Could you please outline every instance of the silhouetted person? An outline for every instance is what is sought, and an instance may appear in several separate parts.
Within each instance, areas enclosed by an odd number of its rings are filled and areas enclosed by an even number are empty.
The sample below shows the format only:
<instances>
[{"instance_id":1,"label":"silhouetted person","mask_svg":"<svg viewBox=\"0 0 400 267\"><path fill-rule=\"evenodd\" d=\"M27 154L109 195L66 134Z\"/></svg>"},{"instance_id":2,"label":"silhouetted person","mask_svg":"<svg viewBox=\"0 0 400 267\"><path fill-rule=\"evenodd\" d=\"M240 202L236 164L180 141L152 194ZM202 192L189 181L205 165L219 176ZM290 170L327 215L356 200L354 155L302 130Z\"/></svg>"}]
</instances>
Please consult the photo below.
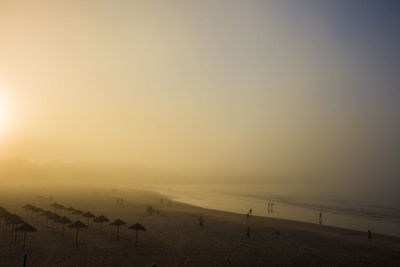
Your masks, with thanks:
<instances>
[{"instance_id":1,"label":"silhouetted person","mask_svg":"<svg viewBox=\"0 0 400 267\"><path fill-rule=\"evenodd\" d=\"M368 238L369 242L372 242L372 233L368 228Z\"/></svg>"},{"instance_id":2,"label":"silhouetted person","mask_svg":"<svg viewBox=\"0 0 400 267\"><path fill-rule=\"evenodd\" d=\"M250 208L249 213L250 216L252 216L252 208Z\"/></svg>"},{"instance_id":3,"label":"silhouetted person","mask_svg":"<svg viewBox=\"0 0 400 267\"><path fill-rule=\"evenodd\" d=\"M322 225L322 212L320 212L319 217L319 224Z\"/></svg>"},{"instance_id":4,"label":"silhouetted person","mask_svg":"<svg viewBox=\"0 0 400 267\"><path fill-rule=\"evenodd\" d=\"M247 227L246 231L246 235L249 239L250 237L250 229L251 228Z\"/></svg>"},{"instance_id":5,"label":"silhouetted person","mask_svg":"<svg viewBox=\"0 0 400 267\"><path fill-rule=\"evenodd\" d=\"M200 216L199 221L200 228L201 226L203 229L204 225L204 220L202 216Z\"/></svg>"}]
</instances>

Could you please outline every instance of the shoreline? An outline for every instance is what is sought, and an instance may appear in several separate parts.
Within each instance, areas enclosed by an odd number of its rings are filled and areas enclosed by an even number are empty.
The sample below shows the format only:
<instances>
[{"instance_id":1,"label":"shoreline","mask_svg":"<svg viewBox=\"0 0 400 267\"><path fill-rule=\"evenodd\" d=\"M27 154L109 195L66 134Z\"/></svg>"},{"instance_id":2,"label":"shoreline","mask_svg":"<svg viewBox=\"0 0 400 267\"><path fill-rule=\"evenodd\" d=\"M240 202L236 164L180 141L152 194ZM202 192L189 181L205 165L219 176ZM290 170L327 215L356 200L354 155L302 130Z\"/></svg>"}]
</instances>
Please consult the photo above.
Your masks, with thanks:
<instances>
[{"instance_id":1,"label":"shoreline","mask_svg":"<svg viewBox=\"0 0 400 267\"><path fill-rule=\"evenodd\" d=\"M392 218L369 216L365 214L361 214L357 212L343 212L339 210L333 210L326 208L318 208L314 206L289 203L278 201L274 201L274 212L271 213L267 212L267 207L264 199L245 197L236 197L232 195L222 193L220 194L200 194L192 196L181 195L175 190L164 190L151 187L143 187L143 190L147 190L162 195L180 202L202 208L233 212L233 213L245 215L249 208L253 208L253 214L261 217L283 219L300 222L305 222L317 225L319 212L322 211L323 215L323 224L329 226L336 227L363 232L369 229L374 232L389 236L400 237L400 221L396 218ZM223 203L234 202L235 205Z\"/></svg>"}]
</instances>

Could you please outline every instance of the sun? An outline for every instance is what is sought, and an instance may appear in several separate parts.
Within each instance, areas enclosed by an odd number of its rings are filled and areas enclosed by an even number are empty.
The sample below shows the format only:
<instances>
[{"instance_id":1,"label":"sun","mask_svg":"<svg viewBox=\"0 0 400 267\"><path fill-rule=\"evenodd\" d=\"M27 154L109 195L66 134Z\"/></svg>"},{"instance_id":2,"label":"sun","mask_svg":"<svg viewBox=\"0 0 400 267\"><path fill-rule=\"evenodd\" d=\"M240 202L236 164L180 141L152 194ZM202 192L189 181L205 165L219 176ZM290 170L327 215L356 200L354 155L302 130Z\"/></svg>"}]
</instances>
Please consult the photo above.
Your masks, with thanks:
<instances>
[{"instance_id":1,"label":"sun","mask_svg":"<svg viewBox=\"0 0 400 267\"><path fill-rule=\"evenodd\" d=\"M5 105L2 101L2 99L0 99L0 132L4 131L5 126L6 122L6 109Z\"/></svg>"}]
</instances>

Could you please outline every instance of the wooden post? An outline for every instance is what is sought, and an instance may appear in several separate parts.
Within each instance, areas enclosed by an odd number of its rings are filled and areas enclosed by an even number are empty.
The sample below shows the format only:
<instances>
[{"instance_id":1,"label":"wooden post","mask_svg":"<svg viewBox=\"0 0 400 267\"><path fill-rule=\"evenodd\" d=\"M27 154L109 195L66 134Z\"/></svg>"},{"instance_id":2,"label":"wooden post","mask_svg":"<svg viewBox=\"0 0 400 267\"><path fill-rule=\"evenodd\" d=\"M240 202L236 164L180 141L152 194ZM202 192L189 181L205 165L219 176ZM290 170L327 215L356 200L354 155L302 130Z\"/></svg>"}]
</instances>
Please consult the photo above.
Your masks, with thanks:
<instances>
[{"instance_id":1,"label":"wooden post","mask_svg":"<svg viewBox=\"0 0 400 267\"><path fill-rule=\"evenodd\" d=\"M79 228L77 228L76 235L76 246L78 246L78 238Z\"/></svg>"},{"instance_id":2,"label":"wooden post","mask_svg":"<svg viewBox=\"0 0 400 267\"><path fill-rule=\"evenodd\" d=\"M136 230L136 247L138 247L138 230Z\"/></svg>"},{"instance_id":3,"label":"wooden post","mask_svg":"<svg viewBox=\"0 0 400 267\"><path fill-rule=\"evenodd\" d=\"M24 235L23 248L24 249L25 249L26 237L27 233L25 230Z\"/></svg>"}]
</instances>

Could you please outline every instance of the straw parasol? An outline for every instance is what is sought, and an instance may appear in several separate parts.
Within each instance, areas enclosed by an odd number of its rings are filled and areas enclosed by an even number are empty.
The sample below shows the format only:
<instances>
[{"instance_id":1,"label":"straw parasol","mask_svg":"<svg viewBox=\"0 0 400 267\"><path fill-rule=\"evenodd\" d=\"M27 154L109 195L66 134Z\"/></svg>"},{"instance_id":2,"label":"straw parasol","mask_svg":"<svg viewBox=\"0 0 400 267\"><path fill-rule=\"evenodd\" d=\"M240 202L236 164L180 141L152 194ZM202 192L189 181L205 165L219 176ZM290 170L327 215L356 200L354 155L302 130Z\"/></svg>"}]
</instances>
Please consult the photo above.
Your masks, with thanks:
<instances>
[{"instance_id":1,"label":"straw parasol","mask_svg":"<svg viewBox=\"0 0 400 267\"><path fill-rule=\"evenodd\" d=\"M87 212L81 216L83 216L83 217L87 218L87 225L89 225L89 220L96 217L95 216L95 215L88 211L89 212Z\"/></svg>"},{"instance_id":2,"label":"straw parasol","mask_svg":"<svg viewBox=\"0 0 400 267\"><path fill-rule=\"evenodd\" d=\"M14 241L18 240L17 239L17 234L15 230L16 229L18 225L25 223L18 215L14 214L9 214L6 218L6 225L12 225L12 231L11 233L13 237L14 235Z\"/></svg>"},{"instance_id":3,"label":"straw parasol","mask_svg":"<svg viewBox=\"0 0 400 267\"><path fill-rule=\"evenodd\" d=\"M27 223L25 223L15 229L15 231L19 231L24 232L23 248L25 248L27 232L35 232L38 230L34 228L34 227Z\"/></svg>"},{"instance_id":4,"label":"straw parasol","mask_svg":"<svg viewBox=\"0 0 400 267\"><path fill-rule=\"evenodd\" d=\"M125 224L127 223L119 219L117 219L117 220L111 223L110 225L118 227L117 228L117 240L119 240L119 227L123 225L127 225Z\"/></svg>"},{"instance_id":5,"label":"straw parasol","mask_svg":"<svg viewBox=\"0 0 400 267\"><path fill-rule=\"evenodd\" d=\"M78 241L79 229L86 228L87 228L87 225L84 224L78 220L77 221L73 223L68 226L69 228L76 229L76 240L75 242L78 247Z\"/></svg>"},{"instance_id":6,"label":"straw parasol","mask_svg":"<svg viewBox=\"0 0 400 267\"><path fill-rule=\"evenodd\" d=\"M66 224L70 224L73 222L66 217L64 216L60 218L55 222L63 224L62 225L62 237L64 237L64 229Z\"/></svg>"},{"instance_id":7,"label":"straw parasol","mask_svg":"<svg viewBox=\"0 0 400 267\"><path fill-rule=\"evenodd\" d=\"M28 215L29 215L29 212L31 212L31 216L32 215L34 211L36 208L36 207L30 204L27 204L22 207L22 208L26 210Z\"/></svg>"},{"instance_id":8,"label":"straw parasol","mask_svg":"<svg viewBox=\"0 0 400 267\"><path fill-rule=\"evenodd\" d=\"M100 232L102 232L102 225L104 222L108 222L109 220L108 218L103 215L99 215L101 216L96 217L94 220L95 223L99 223L100 225Z\"/></svg>"},{"instance_id":9,"label":"straw parasol","mask_svg":"<svg viewBox=\"0 0 400 267\"><path fill-rule=\"evenodd\" d=\"M69 208L65 208L67 209L65 210L70 212L71 215L73 211L74 211L76 210L72 207L68 207Z\"/></svg>"},{"instance_id":10,"label":"straw parasol","mask_svg":"<svg viewBox=\"0 0 400 267\"><path fill-rule=\"evenodd\" d=\"M54 232L55 227L55 223L61 218L58 214L54 213L48 217L49 219L53 221L53 225L52 226Z\"/></svg>"},{"instance_id":11,"label":"straw parasol","mask_svg":"<svg viewBox=\"0 0 400 267\"><path fill-rule=\"evenodd\" d=\"M136 230L136 247L138 247L138 231L146 231L146 228L140 224L138 223L135 224L128 227L128 229L132 230Z\"/></svg>"},{"instance_id":12,"label":"straw parasol","mask_svg":"<svg viewBox=\"0 0 400 267\"><path fill-rule=\"evenodd\" d=\"M77 215L77 219L79 219L79 216L83 214L84 214L84 212L78 209L76 210L75 210L71 213Z\"/></svg>"}]
</instances>

